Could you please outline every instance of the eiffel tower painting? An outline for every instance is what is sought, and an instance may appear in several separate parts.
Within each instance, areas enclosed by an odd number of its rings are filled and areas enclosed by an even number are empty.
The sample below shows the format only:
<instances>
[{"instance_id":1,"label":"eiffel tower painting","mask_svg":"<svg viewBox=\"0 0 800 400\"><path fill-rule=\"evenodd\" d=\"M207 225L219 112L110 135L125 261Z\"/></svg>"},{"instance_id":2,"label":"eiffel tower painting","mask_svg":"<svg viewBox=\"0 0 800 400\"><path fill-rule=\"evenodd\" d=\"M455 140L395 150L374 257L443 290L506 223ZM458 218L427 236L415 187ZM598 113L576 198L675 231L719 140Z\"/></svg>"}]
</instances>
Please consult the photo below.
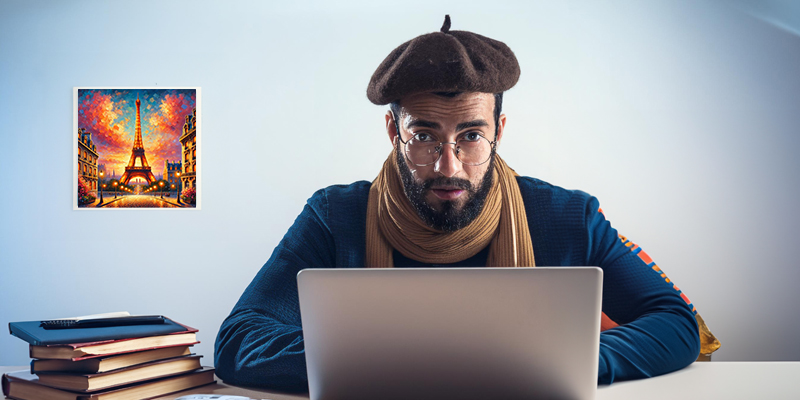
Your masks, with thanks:
<instances>
[{"instance_id":1,"label":"eiffel tower painting","mask_svg":"<svg viewBox=\"0 0 800 400\"><path fill-rule=\"evenodd\" d=\"M145 150L143 146L141 132L141 122L140 107L141 103L137 95L136 104L136 113L135 136L130 160L128 164L125 168L125 171L120 179L120 183L127 186L131 180L138 177L142 178L147 181L148 186L157 180L156 179L147 161L145 154Z\"/></svg>"},{"instance_id":2,"label":"eiffel tower painting","mask_svg":"<svg viewBox=\"0 0 800 400\"><path fill-rule=\"evenodd\" d=\"M73 209L166 208L199 209L199 197L200 87L138 87L105 87L79 88L74 89L76 127L72 134L75 141L73 168L75 172L73 187Z\"/></svg>"}]
</instances>

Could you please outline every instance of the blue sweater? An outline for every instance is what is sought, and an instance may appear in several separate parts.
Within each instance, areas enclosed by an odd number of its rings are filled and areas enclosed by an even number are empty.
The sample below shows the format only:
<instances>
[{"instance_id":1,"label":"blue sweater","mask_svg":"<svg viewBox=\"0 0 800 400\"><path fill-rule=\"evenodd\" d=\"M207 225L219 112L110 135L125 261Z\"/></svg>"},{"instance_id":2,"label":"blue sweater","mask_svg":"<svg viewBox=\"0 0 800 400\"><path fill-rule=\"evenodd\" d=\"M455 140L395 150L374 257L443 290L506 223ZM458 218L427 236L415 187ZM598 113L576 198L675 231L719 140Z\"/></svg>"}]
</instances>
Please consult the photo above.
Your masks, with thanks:
<instances>
[{"instance_id":1,"label":"blue sweater","mask_svg":"<svg viewBox=\"0 0 800 400\"><path fill-rule=\"evenodd\" d=\"M685 367L697 358L700 347L694 309L687 299L640 248L618 234L602 214L597 199L583 192L564 189L533 178L519 177L518 181L524 202L537 266L599 266L604 272L602 311L619 326L600 333L598 383L655 376ZM305 268L364 268L366 211L370 182L360 181L349 185L330 186L315 193L221 326L215 345L216 374L227 383L293 391L307 391L307 377L296 280L296 273ZM484 251L460 263L436 266L484 266L488 251ZM394 251L395 267L414 267L423 265Z\"/></svg>"}]
</instances>

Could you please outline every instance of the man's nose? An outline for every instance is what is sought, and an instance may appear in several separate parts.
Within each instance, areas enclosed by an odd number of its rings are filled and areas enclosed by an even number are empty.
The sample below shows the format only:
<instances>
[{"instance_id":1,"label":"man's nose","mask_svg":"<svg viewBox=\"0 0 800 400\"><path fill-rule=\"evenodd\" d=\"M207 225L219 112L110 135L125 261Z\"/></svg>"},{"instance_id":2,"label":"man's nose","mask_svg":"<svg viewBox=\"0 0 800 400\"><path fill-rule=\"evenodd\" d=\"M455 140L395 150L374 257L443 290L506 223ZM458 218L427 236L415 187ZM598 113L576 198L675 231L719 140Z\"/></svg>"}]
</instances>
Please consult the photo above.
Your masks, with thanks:
<instances>
[{"instance_id":1,"label":"man's nose","mask_svg":"<svg viewBox=\"0 0 800 400\"><path fill-rule=\"evenodd\" d=\"M446 177L453 177L459 172L462 167L462 162L457 158L456 151L457 151L456 144L457 143L449 142L442 143L441 155L434 165L434 171L439 173Z\"/></svg>"}]
</instances>

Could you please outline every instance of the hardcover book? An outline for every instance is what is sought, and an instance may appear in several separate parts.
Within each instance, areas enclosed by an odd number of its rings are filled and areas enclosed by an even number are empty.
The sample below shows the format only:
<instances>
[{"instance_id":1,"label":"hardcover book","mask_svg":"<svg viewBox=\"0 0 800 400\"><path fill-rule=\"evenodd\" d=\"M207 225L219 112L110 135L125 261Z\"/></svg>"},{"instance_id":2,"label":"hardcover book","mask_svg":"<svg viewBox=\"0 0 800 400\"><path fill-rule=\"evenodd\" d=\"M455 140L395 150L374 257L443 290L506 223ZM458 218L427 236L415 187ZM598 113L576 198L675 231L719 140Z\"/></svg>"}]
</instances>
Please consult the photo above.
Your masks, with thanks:
<instances>
[{"instance_id":1,"label":"hardcover book","mask_svg":"<svg viewBox=\"0 0 800 400\"><path fill-rule=\"evenodd\" d=\"M93 358L75 361L58 359L34 359L31 363L31 373L59 371L63 372L86 373L98 373L112 371L118 369L153 361L183 356L191 354L190 346L178 346L158 349L97 358Z\"/></svg>"},{"instance_id":2,"label":"hardcover book","mask_svg":"<svg viewBox=\"0 0 800 400\"><path fill-rule=\"evenodd\" d=\"M73 361L125 353L169 347L191 345L199 343L196 339L196 330L190 333L182 333L140 338L111 340L89 343L81 343L35 346L30 346L30 358L47 359L64 359Z\"/></svg>"},{"instance_id":3,"label":"hardcover book","mask_svg":"<svg viewBox=\"0 0 800 400\"><path fill-rule=\"evenodd\" d=\"M116 388L89 393L85 393L53 388L42 384L36 375L31 374L27 371L20 371L2 375L2 390L4 395L12 399L27 400L129 400L153 398L208 384L214 383L214 369L209 367L203 367L203 369L180 375L139 383L122 386Z\"/></svg>"},{"instance_id":4,"label":"hardcover book","mask_svg":"<svg viewBox=\"0 0 800 400\"><path fill-rule=\"evenodd\" d=\"M103 373L91 374L81 374L58 372L37 373L40 383L51 387L75 391L90 392L122 385L145 381L161 377L179 374L200 369L200 356L184 356L165 360L156 361Z\"/></svg>"},{"instance_id":5,"label":"hardcover book","mask_svg":"<svg viewBox=\"0 0 800 400\"><path fill-rule=\"evenodd\" d=\"M9 330L12 335L16 336L32 345L39 346L44 345L82 343L165 335L169 334L191 332L197 332L197 330L183 325L165 317L165 323L159 324L113 326L61 329L45 329L41 321L33 321L13 322L9 323Z\"/></svg>"}]
</instances>

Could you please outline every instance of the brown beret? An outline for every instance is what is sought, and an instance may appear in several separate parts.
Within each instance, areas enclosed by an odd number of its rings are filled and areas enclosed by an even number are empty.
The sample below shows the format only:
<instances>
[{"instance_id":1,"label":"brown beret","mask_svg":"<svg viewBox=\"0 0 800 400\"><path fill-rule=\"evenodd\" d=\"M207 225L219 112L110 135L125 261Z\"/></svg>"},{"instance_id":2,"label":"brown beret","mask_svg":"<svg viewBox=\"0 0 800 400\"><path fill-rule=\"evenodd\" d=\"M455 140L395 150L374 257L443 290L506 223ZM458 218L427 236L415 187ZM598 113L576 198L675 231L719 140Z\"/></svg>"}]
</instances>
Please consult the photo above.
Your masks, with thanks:
<instances>
[{"instance_id":1,"label":"brown beret","mask_svg":"<svg viewBox=\"0 0 800 400\"><path fill-rule=\"evenodd\" d=\"M367 96L372 103L382 105L398 100L407 95L424 92L473 92L496 93L506 91L515 85L520 75L518 60L508 46L501 42L467 31L450 31L450 18L447 14L441 31L422 35L400 45L388 55L373 74L367 89Z\"/></svg>"}]
</instances>

